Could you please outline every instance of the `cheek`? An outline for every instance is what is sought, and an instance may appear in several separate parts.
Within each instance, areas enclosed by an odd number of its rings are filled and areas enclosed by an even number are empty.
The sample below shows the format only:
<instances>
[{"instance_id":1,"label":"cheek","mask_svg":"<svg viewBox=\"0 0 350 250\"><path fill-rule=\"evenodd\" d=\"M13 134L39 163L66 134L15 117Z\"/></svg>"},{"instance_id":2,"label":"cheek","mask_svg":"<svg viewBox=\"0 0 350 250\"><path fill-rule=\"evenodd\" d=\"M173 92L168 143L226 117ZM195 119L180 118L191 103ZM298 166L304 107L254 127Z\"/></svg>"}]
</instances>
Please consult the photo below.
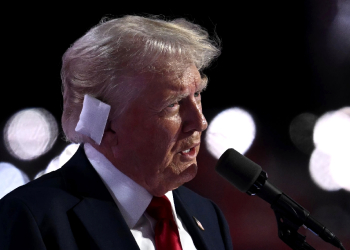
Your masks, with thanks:
<instances>
[{"instance_id":1,"label":"cheek","mask_svg":"<svg viewBox=\"0 0 350 250\"><path fill-rule=\"evenodd\" d=\"M145 139L148 146L149 144L148 150L150 150L150 154L161 158L156 160L159 162L164 162L165 165L171 161L173 151L177 149L174 147L176 144L181 125L178 119L159 119L150 126L149 127L145 126Z\"/></svg>"},{"instance_id":2,"label":"cheek","mask_svg":"<svg viewBox=\"0 0 350 250\"><path fill-rule=\"evenodd\" d=\"M157 122L157 127L156 132L159 136L158 140L163 142L165 144L172 144L176 143L179 134L181 129L181 120L178 116L170 118L164 119L162 119Z\"/></svg>"},{"instance_id":3,"label":"cheek","mask_svg":"<svg viewBox=\"0 0 350 250\"><path fill-rule=\"evenodd\" d=\"M124 128L124 141L129 145L130 153L138 158L138 162L141 163L144 161L152 162L152 164L165 164L169 163L174 146L177 141L179 132L181 128L181 118L178 114L171 117L157 117L156 115L150 116L144 116L138 111L134 111L131 117L133 119L128 119Z\"/></svg>"}]
</instances>

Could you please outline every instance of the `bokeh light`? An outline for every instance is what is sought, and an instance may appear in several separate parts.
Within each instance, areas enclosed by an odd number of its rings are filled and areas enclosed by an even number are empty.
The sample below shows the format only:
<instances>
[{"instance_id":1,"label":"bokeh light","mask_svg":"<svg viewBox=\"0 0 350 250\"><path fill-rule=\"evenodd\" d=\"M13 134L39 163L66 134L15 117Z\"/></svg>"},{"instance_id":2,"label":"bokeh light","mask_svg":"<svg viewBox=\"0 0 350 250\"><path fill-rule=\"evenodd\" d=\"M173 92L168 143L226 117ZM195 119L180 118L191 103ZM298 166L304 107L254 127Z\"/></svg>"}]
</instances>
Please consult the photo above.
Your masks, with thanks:
<instances>
[{"instance_id":1,"label":"bokeh light","mask_svg":"<svg viewBox=\"0 0 350 250\"><path fill-rule=\"evenodd\" d=\"M13 115L5 125L4 136L5 145L8 151L15 157L22 160L31 160L36 158L47 152L53 145L57 138L58 128L55 118L46 110L42 108L32 108L28 109L22 110Z\"/></svg>"},{"instance_id":2,"label":"bokeh light","mask_svg":"<svg viewBox=\"0 0 350 250\"><path fill-rule=\"evenodd\" d=\"M0 162L0 199L8 193L20 186L25 184L30 181L29 180L28 176L23 172L10 163L4 162Z\"/></svg>"},{"instance_id":3,"label":"bokeh light","mask_svg":"<svg viewBox=\"0 0 350 250\"><path fill-rule=\"evenodd\" d=\"M321 116L316 123L314 130L313 139L316 147L310 159L309 167L311 176L317 185L326 190L333 191L342 188L350 192L350 113L350 107L346 107L335 111L328 112Z\"/></svg>"},{"instance_id":4,"label":"bokeh light","mask_svg":"<svg viewBox=\"0 0 350 250\"><path fill-rule=\"evenodd\" d=\"M310 159L309 168L310 174L312 179L318 187L319 187L324 190L329 191L336 191L341 189L341 187L334 179L331 174L330 169L331 161L331 157L329 154L325 153L320 150L316 148L313 152Z\"/></svg>"},{"instance_id":5,"label":"bokeh light","mask_svg":"<svg viewBox=\"0 0 350 250\"><path fill-rule=\"evenodd\" d=\"M242 154L243 154L248 150L255 138L256 130L255 122L250 114L246 111L240 108L231 108L221 112L213 119L209 125L206 135L205 140L207 149L214 157L218 158L229 148L233 148Z\"/></svg>"},{"instance_id":6,"label":"bokeh light","mask_svg":"<svg viewBox=\"0 0 350 250\"><path fill-rule=\"evenodd\" d=\"M316 146L323 151L329 153L347 152L349 155L350 149L350 115L347 114L347 110L350 108L344 108L337 111L328 112L321 116L316 123L314 131L313 139Z\"/></svg>"},{"instance_id":7,"label":"bokeh light","mask_svg":"<svg viewBox=\"0 0 350 250\"><path fill-rule=\"evenodd\" d=\"M60 155L54 158L44 170L39 172L35 177L35 179L38 178L43 175L56 170L62 167L75 153L78 149L80 144L71 144L67 146Z\"/></svg>"},{"instance_id":8,"label":"bokeh light","mask_svg":"<svg viewBox=\"0 0 350 250\"><path fill-rule=\"evenodd\" d=\"M290 137L295 146L301 151L307 154L311 154L314 148L313 135L313 130L316 123L318 117L316 115L309 113L302 113L294 118L291 123L289 129Z\"/></svg>"},{"instance_id":9,"label":"bokeh light","mask_svg":"<svg viewBox=\"0 0 350 250\"><path fill-rule=\"evenodd\" d=\"M330 54L334 58L333 63L343 63L350 60L349 54L350 52L350 0L337 0L337 12L335 16L329 29L328 38L328 43Z\"/></svg>"},{"instance_id":10,"label":"bokeh light","mask_svg":"<svg viewBox=\"0 0 350 250\"><path fill-rule=\"evenodd\" d=\"M335 182L339 185L344 189L350 192L350 153L349 151L348 155L342 154L336 154L332 155L331 163L329 167L330 171L330 173Z\"/></svg>"}]
</instances>

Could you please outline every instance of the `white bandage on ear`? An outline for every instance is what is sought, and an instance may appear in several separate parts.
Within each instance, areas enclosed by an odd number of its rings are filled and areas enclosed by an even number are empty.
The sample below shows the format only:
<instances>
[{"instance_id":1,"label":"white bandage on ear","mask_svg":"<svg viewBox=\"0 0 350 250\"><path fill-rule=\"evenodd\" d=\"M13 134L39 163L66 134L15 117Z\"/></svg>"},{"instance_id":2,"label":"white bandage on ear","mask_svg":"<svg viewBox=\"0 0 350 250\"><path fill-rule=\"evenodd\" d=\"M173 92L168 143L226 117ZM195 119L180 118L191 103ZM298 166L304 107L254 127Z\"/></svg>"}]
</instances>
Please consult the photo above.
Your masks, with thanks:
<instances>
[{"instance_id":1,"label":"white bandage on ear","mask_svg":"<svg viewBox=\"0 0 350 250\"><path fill-rule=\"evenodd\" d=\"M84 95L83 107L80 116L79 120L75 129L75 131L85 135L89 137L95 141L99 146L103 136L111 106L95 98L88 95Z\"/></svg>"}]
</instances>

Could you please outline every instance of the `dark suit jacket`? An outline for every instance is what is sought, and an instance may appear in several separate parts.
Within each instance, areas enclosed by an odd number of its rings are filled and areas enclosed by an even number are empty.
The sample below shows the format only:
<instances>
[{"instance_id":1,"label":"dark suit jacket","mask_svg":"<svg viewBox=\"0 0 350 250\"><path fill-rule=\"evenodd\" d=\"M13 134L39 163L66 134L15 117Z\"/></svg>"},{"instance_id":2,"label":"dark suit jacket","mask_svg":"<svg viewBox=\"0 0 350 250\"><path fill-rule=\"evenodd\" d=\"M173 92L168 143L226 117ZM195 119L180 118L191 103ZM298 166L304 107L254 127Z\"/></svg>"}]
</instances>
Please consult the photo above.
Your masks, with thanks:
<instances>
[{"instance_id":1,"label":"dark suit jacket","mask_svg":"<svg viewBox=\"0 0 350 250\"><path fill-rule=\"evenodd\" d=\"M81 249L117 249L138 250L138 246L113 199L97 173L88 160L82 147L80 147L76 154L59 170L49 173L15 190L0 200L0 250L14 249L18 250L27 249L62 249L66 250ZM179 187L173 193L176 210L192 238L197 249L202 250L206 249L210 250L233 249L227 222L218 207L212 202L183 187ZM203 232L196 223L193 216L199 220L205 229Z\"/></svg>"}]
</instances>

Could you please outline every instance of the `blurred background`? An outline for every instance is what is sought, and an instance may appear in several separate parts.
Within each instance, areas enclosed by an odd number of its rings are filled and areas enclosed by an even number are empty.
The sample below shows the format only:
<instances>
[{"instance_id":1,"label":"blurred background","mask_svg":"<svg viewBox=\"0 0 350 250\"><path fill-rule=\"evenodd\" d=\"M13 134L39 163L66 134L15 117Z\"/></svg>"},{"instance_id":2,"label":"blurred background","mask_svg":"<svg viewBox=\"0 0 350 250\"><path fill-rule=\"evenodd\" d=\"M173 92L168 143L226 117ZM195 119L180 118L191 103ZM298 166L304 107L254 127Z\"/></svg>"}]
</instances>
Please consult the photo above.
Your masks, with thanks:
<instances>
[{"instance_id":1,"label":"blurred background","mask_svg":"<svg viewBox=\"0 0 350 250\"><path fill-rule=\"evenodd\" d=\"M190 6L179 2L162 5L110 4L94 6L53 3L9 6L1 15L2 31L2 70L3 74L0 125L0 198L13 189L61 166L76 150L78 146L64 141L60 121L62 106L60 79L61 57L70 45L104 17L117 17L127 14L152 15L163 15L169 18L183 17L205 27L211 35L217 34L222 43L222 54L205 73L209 76L209 88L202 94L203 110L210 126L203 135L201 150L198 157L199 169L198 176L186 185L198 193L211 199L219 205L228 220L235 249L290 249L278 238L276 220L270 205L257 197L252 197L240 192L215 172L215 166L218 158L228 148L234 148L261 166L268 173L269 181L310 211L312 215L336 234L346 248L350 249L350 0L307 0L303 1L278 1L260 2L242 1L233 3ZM299 231L305 235L308 243L317 249L337 249L303 228Z\"/></svg>"}]
</instances>

